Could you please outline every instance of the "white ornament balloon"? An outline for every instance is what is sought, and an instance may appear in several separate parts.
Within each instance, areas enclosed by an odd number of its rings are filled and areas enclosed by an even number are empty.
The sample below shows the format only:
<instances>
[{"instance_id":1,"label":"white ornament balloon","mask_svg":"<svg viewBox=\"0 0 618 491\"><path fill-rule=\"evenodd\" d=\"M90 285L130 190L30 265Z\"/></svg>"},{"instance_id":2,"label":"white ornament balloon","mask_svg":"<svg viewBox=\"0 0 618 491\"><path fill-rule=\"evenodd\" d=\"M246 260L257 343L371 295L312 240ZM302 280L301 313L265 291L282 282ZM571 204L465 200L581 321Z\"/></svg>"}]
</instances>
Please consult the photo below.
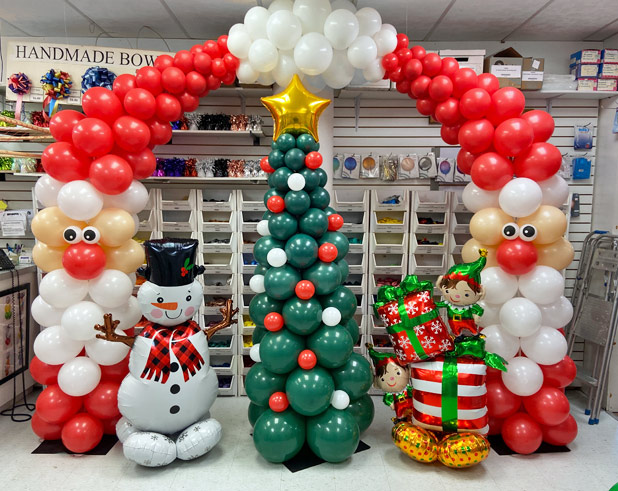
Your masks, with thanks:
<instances>
[{"instance_id":1,"label":"white ornament balloon","mask_svg":"<svg viewBox=\"0 0 618 491\"><path fill-rule=\"evenodd\" d=\"M88 220L95 217L99 213L103 207L104 203L102 195L98 192L94 186L87 181L79 180L66 183L60 190L57 197L57 203L62 212L69 217L75 220Z\"/></svg>"},{"instance_id":2,"label":"white ornament balloon","mask_svg":"<svg viewBox=\"0 0 618 491\"><path fill-rule=\"evenodd\" d=\"M369 7L365 7L355 12L359 22L359 34L362 36L372 36L380 30L382 25L382 20L380 14L376 9Z\"/></svg>"},{"instance_id":3,"label":"white ornament balloon","mask_svg":"<svg viewBox=\"0 0 618 491\"><path fill-rule=\"evenodd\" d=\"M265 7L256 6L247 11L244 18L244 23L252 40L263 39L267 38L266 26L271 13Z\"/></svg>"},{"instance_id":4,"label":"white ornament balloon","mask_svg":"<svg viewBox=\"0 0 618 491\"><path fill-rule=\"evenodd\" d=\"M365 35L361 35L349 46L347 53L348 59L353 67L360 69L366 69L377 56L377 47L375 41L370 37Z\"/></svg>"},{"instance_id":5,"label":"white ornament balloon","mask_svg":"<svg viewBox=\"0 0 618 491\"><path fill-rule=\"evenodd\" d=\"M86 354L99 365L108 366L116 364L122 361L126 356L130 350L129 346L119 342L112 342L97 338L91 340L86 342L85 345ZM126 335L124 331L117 329L114 331L119 335Z\"/></svg>"},{"instance_id":6,"label":"white ornament balloon","mask_svg":"<svg viewBox=\"0 0 618 491\"><path fill-rule=\"evenodd\" d=\"M286 10L280 10L271 14L266 25L267 35L268 39L279 49L284 50L288 50L293 49L302 34L302 28L300 20L290 11Z\"/></svg>"},{"instance_id":7,"label":"white ornament balloon","mask_svg":"<svg viewBox=\"0 0 618 491\"><path fill-rule=\"evenodd\" d=\"M564 290L565 282L563 277L556 269L546 266L541 265L535 267L532 271L519 277L519 289L522 295L537 304L545 305L546 304L551 304L559 300Z\"/></svg>"},{"instance_id":8,"label":"white ornament balloon","mask_svg":"<svg viewBox=\"0 0 618 491\"><path fill-rule=\"evenodd\" d=\"M380 57L385 55L394 51L397 46L397 33L388 28L383 25L382 27L373 37L377 47L377 52Z\"/></svg>"},{"instance_id":9,"label":"white ornament balloon","mask_svg":"<svg viewBox=\"0 0 618 491\"><path fill-rule=\"evenodd\" d=\"M136 214L143 210L147 206L149 199L149 195L148 191L142 183L134 179L128 189L122 193L115 195L103 195L105 208L120 208L125 210L132 214Z\"/></svg>"},{"instance_id":10,"label":"white ornament balloon","mask_svg":"<svg viewBox=\"0 0 618 491\"><path fill-rule=\"evenodd\" d=\"M327 39L323 35L316 32L312 32L302 36L294 48L294 61L298 68L304 73L308 75L321 75L329 66L333 57L333 50L331 45Z\"/></svg>"},{"instance_id":11,"label":"white ornament balloon","mask_svg":"<svg viewBox=\"0 0 618 491\"><path fill-rule=\"evenodd\" d=\"M243 24L235 24L230 30L228 36L227 46L230 53L240 59L245 59L248 55L249 48L252 42L251 37L245 25Z\"/></svg>"},{"instance_id":12,"label":"white ornament balloon","mask_svg":"<svg viewBox=\"0 0 618 491\"><path fill-rule=\"evenodd\" d=\"M46 303L57 309L63 309L80 301L88 294L88 281L84 280L79 280L72 277L63 269L52 271L44 276L39 285L39 294Z\"/></svg>"},{"instance_id":13,"label":"white ornament balloon","mask_svg":"<svg viewBox=\"0 0 618 491\"><path fill-rule=\"evenodd\" d=\"M64 185L65 183L57 180L46 174L38 179L35 185L35 195L38 201L45 207L57 206L57 197L60 190Z\"/></svg>"},{"instance_id":14,"label":"white ornament balloon","mask_svg":"<svg viewBox=\"0 0 618 491\"><path fill-rule=\"evenodd\" d=\"M31 306L31 314L33 318L40 326L47 327L60 324L61 319L64 309L59 309L55 308L49 304L39 295L34 300Z\"/></svg>"},{"instance_id":15,"label":"white ornament balloon","mask_svg":"<svg viewBox=\"0 0 618 491\"><path fill-rule=\"evenodd\" d=\"M330 88L339 89L345 87L350 84L355 74L356 70L350 63L347 57L347 50L335 50L333 53L333 58L330 65L322 75L325 82Z\"/></svg>"},{"instance_id":16,"label":"white ornament balloon","mask_svg":"<svg viewBox=\"0 0 618 491\"><path fill-rule=\"evenodd\" d=\"M45 329L35 338L33 349L36 356L43 362L52 365L57 365L65 363L73 359L80 353L84 346L83 342L71 338L59 324Z\"/></svg>"},{"instance_id":17,"label":"white ornament balloon","mask_svg":"<svg viewBox=\"0 0 618 491\"><path fill-rule=\"evenodd\" d=\"M516 276L507 273L499 267L490 267L482 270L481 275L481 283L485 290L485 295L484 300L489 303L494 304L501 304L514 297L518 289L518 281Z\"/></svg>"},{"instance_id":18,"label":"white ornament balloon","mask_svg":"<svg viewBox=\"0 0 618 491\"><path fill-rule=\"evenodd\" d=\"M293 7L293 1L291 0L275 0L269 5L268 10L272 13L283 10L292 11Z\"/></svg>"},{"instance_id":19,"label":"white ornament balloon","mask_svg":"<svg viewBox=\"0 0 618 491\"><path fill-rule=\"evenodd\" d=\"M547 180L538 182L538 184L541 189L543 197L542 200L542 204L545 205L554 206L559 208L566 203L569 195L569 190L567 182L559 175L556 174Z\"/></svg>"},{"instance_id":20,"label":"white ornament balloon","mask_svg":"<svg viewBox=\"0 0 618 491\"><path fill-rule=\"evenodd\" d=\"M264 86L271 86L274 82L275 81L271 71L267 72L260 73L260 74L257 79L257 83Z\"/></svg>"},{"instance_id":21,"label":"white ornament balloon","mask_svg":"<svg viewBox=\"0 0 618 491\"><path fill-rule=\"evenodd\" d=\"M357 17L350 11L343 9L339 9L331 12L326 19L324 25L324 34L335 50L347 49L354 40L355 40L359 33L359 23Z\"/></svg>"},{"instance_id":22,"label":"white ornament balloon","mask_svg":"<svg viewBox=\"0 0 618 491\"><path fill-rule=\"evenodd\" d=\"M133 285L128 275L119 270L105 269L103 273L93 280L89 280L89 294L93 301L106 308L116 308L124 305L132 294L133 289Z\"/></svg>"},{"instance_id":23,"label":"white ornament balloon","mask_svg":"<svg viewBox=\"0 0 618 491\"><path fill-rule=\"evenodd\" d=\"M253 69L248 60L242 60L239 64L237 71L237 77L240 83L249 84L255 83L259 75L259 72Z\"/></svg>"},{"instance_id":24,"label":"white ornament balloon","mask_svg":"<svg viewBox=\"0 0 618 491\"><path fill-rule=\"evenodd\" d=\"M342 317L341 313L338 308L332 307L326 307L322 312L322 321L325 325L330 326L335 326L341 322Z\"/></svg>"},{"instance_id":25,"label":"white ornament balloon","mask_svg":"<svg viewBox=\"0 0 618 491\"><path fill-rule=\"evenodd\" d=\"M70 337L77 340L86 341L94 339L97 333L93 327L98 324L102 325L104 312L102 308L93 302L87 301L82 301L68 307L63 314L61 321L62 326Z\"/></svg>"},{"instance_id":26,"label":"white ornament balloon","mask_svg":"<svg viewBox=\"0 0 618 491\"><path fill-rule=\"evenodd\" d=\"M507 389L517 395L524 397L529 396L535 393L541 388L543 381L543 374L541 369L538 364L528 358L519 356L509 360L508 368L507 372L502 372L502 380Z\"/></svg>"},{"instance_id":27,"label":"white ornament balloon","mask_svg":"<svg viewBox=\"0 0 618 491\"><path fill-rule=\"evenodd\" d=\"M302 190L305 186L305 179L303 175L299 173L294 173L288 177L287 183L289 188L293 191L298 191Z\"/></svg>"},{"instance_id":28,"label":"white ornament balloon","mask_svg":"<svg viewBox=\"0 0 618 491\"><path fill-rule=\"evenodd\" d=\"M383 23L381 29L385 29L390 31L394 34L397 35L398 33L397 29L391 24L385 23L384 25Z\"/></svg>"},{"instance_id":29,"label":"white ornament balloon","mask_svg":"<svg viewBox=\"0 0 618 491\"><path fill-rule=\"evenodd\" d=\"M535 212L541 204L542 200L542 191L538 184L533 180L526 178L516 178L507 183L500 191L499 198L500 207L506 213L514 217L525 217Z\"/></svg>"},{"instance_id":30,"label":"white ornament balloon","mask_svg":"<svg viewBox=\"0 0 618 491\"><path fill-rule=\"evenodd\" d=\"M295 0L293 7L293 12L301 21L303 32L305 34L312 32L319 33L323 33L324 24L326 19L331 12L331 6L328 0Z\"/></svg>"},{"instance_id":31,"label":"white ornament balloon","mask_svg":"<svg viewBox=\"0 0 618 491\"><path fill-rule=\"evenodd\" d=\"M500 324L503 329L512 335L521 337L530 336L539 330L541 326L541 312L535 303L525 298L517 297L509 300L500 308Z\"/></svg>"},{"instance_id":32,"label":"white ornament balloon","mask_svg":"<svg viewBox=\"0 0 618 491\"><path fill-rule=\"evenodd\" d=\"M478 326L485 327L496 324L499 324L500 320L499 314L500 314L501 305L495 305L487 303L485 300L482 300L477 303L485 310L483 314L478 321Z\"/></svg>"},{"instance_id":33,"label":"white ornament balloon","mask_svg":"<svg viewBox=\"0 0 618 491\"><path fill-rule=\"evenodd\" d=\"M335 390L331 397L331 404L335 409L344 410L349 406L350 402L350 397L345 391L341 390Z\"/></svg>"},{"instance_id":34,"label":"white ornament balloon","mask_svg":"<svg viewBox=\"0 0 618 491\"><path fill-rule=\"evenodd\" d=\"M485 336L485 347L488 352L495 353L503 357L507 361L514 357L518 352L520 348L520 342L519 338L510 334L504 330L498 325L491 325L484 328L481 333Z\"/></svg>"},{"instance_id":35,"label":"white ornament balloon","mask_svg":"<svg viewBox=\"0 0 618 491\"><path fill-rule=\"evenodd\" d=\"M316 93L322 90L326 87L326 83L322 75L318 75L312 76L306 75L302 81L306 88L312 93Z\"/></svg>"},{"instance_id":36,"label":"white ornament balloon","mask_svg":"<svg viewBox=\"0 0 618 491\"><path fill-rule=\"evenodd\" d=\"M344 9L354 13L358 10L357 9L353 2L349 0L334 0L331 4L332 10Z\"/></svg>"},{"instance_id":37,"label":"white ornament balloon","mask_svg":"<svg viewBox=\"0 0 618 491\"><path fill-rule=\"evenodd\" d=\"M84 396L93 390L98 384L101 378L101 371L99 366L92 360L85 356L80 356L64 364L60 369L58 373L58 384L61 390L67 394L76 397Z\"/></svg>"},{"instance_id":38,"label":"white ornament balloon","mask_svg":"<svg viewBox=\"0 0 618 491\"><path fill-rule=\"evenodd\" d=\"M138 233L140 225L140 220L138 215L137 214L133 214L130 216L132 216L134 223L134 235L136 235Z\"/></svg>"},{"instance_id":39,"label":"white ornament balloon","mask_svg":"<svg viewBox=\"0 0 618 491\"><path fill-rule=\"evenodd\" d=\"M573 316L573 307L570 301L562 295L558 300L550 304L538 305L542 315L542 325L558 329L564 327L570 322Z\"/></svg>"},{"instance_id":40,"label":"white ornament balloon","mask_svg":"<svg viewBox=\"0 0 618 491\"><path fill-rule=\"evenodd\" d=\"M284 249L278 248L273 248L268 252L267 257L267 261L270 266L275 267L280 267L286 264L287 260L287 256Z\"/></svg>"},{"instance_id":41,"label":"white ornament balloon","mask_svg":"<svg viewBox=\"0 0 618 491\"><path fill-rule=\"evenodd\" d=\"M268 220L263 219L265 220L260 220L257 225L257 232L262 236L266 236L270 235L269 225L268 224Z\"/></svg>"},{"instance_id":42,"label":"white ornament balloon","mask_svg":"<svg viewBox=\"0 0 618 491\"><path fill-rule=\"evenodd\" d=\"M133 327L140 321L142 314L136 297L130 296L125 304L120 307L113 309L105 309L105 313L110 313L113 320L118 320L119 322L117 328L124 331Z\"/></svg>"},{"instance_id":43,"label":"white ornament balloon","mask_svg":"<svg viewBox=\"0 0 618 491\"><path fill-rule=\"evenodd\" d=\"M464 188L462 196L462 200L465 207L470 211L474 213L485 208L499 208L499 197L500 191L487 191L478 187L473 182L469 182Z\"/></svg>"},{"instance_id":44,"label":"white ornament balloon","mask_svg":"<svg viewBox=\"0 0 618 491\"><path fill-rule=\"evenodd\" d=\"M234 34L238 32L248 32L246 26L242 23L237 23L231 26L228 33L228 37L229 39L229 35Z\"/></svg>"},{"instance_id":45,"label":"white ornament balloon","mask_svg":"<svg viewBox=\"0 0 618 491\"><path fill-rule=\"evenodd\" d=\"M561 361L567 353L568 345L565 337L557 330L550 327L542 326L538 332L528 337L521 338L521 347L524 354L529 358L539 364L544 365L552 365Z\"/></svg>"},{"instance_id":46,"label":"white ornament balloon","mask_svg":"<svg viewBox=\"0 0 618 491\"><path fill-rule=\"evenodd\" d=\"M271 72L275 82L282 87L286 87L290 82L295 74L298 70L293 58L293 53L292 56L284 54L280 51L276 67Z\"/></svg>"},{"instance_id":47,"label":"white ornament balloon","mask_svg":"<svg viewBox=\"0 0 618 491\"><path fill-rule=\"evenodd\" d=\"M255 71L262 72L268 72L274 69L277 64L278 58L278 53L277 49L273 43L267 39L257 39L252 43L250 49L249 47L248 59L251 66Z\"/></svg>"},{"instance_id":48,"label":"white ornament balloon","mask_svg":"<svg viewBox=\"0 0 618 491\"><path fill-rule=\"evenodd\" d=\"M385 73L385 69L382 65L380 57L370 62L369 66L363 69L362 73L365 79L369 82L377 82L383 79Z\"/></svg>"},{"instance_id":49,"label":"white ornament balloon","mask_svg":"<svg viewBox=\"0 0 618 491\"><path fill-rule=\"evenodd\" d=\"M252 346L249 353L251 360L252 360L257 363L261 362L260 351L259 353L260 345L259 343Z\"/></svg>"},{"instance_id":50,"label":"white ornament balloon","mask_svg":"<svg viewBox=\"0 0 618 491\"><path fill-rule=\"evenodd\" d=\"M252 291L256 293L261 293L265 292L264 279L264 275L255 275L251 277L249 281L249 285Z\"/></svg>"}]
</instances>

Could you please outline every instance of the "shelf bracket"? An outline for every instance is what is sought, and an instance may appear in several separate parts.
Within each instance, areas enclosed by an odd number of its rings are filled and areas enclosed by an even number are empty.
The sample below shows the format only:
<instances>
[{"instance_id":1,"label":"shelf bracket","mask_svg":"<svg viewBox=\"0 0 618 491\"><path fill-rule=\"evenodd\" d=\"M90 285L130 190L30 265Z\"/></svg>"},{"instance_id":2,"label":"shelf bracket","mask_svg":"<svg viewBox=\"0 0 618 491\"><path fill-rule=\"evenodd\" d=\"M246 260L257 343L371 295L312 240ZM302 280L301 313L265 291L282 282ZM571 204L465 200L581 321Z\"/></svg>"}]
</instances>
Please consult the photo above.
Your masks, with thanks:
<instances>
[{"instance_id":1,"label":"shelf bracket","mask_svg":"<svg viewBox=\"0 0 618 491\"><path fill-rule=\"evenodd\" d=\"M546 110L551 116L551 112L553 107L553 98L549 98L547 99L546 100Z\"/></svg>"},{"instance_id":2,"label":"shelf bracket","mask_svg":"<svg viewBox=\"0 0 618 491\"><path fill-rule=\"evenodd\" d=\"M250 134L252 138L253 142L253 146L260 146L260 137L255 134L251 131ZM244 114L244 110L243 108L243 112Z\"/></svg>"},{"instance_id":3,"label":"shelf bracket","mask_svg":"<svg viewBox=\"0 0 618 491\"><path fill-rule=\"evenodd\" d=\"M241 110L241 114L245 114L246 112L246 98L244 94L244 93L239 90L237 92L240 100Z\"/></svg>"},{"instance_id":4,"label":"shelf bracket","mask_svg":"<svg viewBox=\"0 0 618 491\"><path fill-rule=\"evenodd\" d=\"M360 109L360 99L361 97L362 96L358 95L354 98L355 102L355 131L358 132L359 123Z\"/></svg>"}]
</instances>

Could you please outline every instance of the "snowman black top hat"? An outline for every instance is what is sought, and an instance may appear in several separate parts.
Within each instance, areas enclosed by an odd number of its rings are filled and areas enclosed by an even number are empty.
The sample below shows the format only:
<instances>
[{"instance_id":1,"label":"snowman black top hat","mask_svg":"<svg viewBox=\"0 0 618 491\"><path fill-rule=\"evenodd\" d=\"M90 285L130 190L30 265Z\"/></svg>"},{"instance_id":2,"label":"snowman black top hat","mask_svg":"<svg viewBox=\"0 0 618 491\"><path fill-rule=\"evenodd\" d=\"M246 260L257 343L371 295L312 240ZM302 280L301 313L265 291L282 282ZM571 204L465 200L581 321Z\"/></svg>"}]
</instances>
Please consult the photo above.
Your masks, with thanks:
<instances>
[{"instance_id":1,"label":"snowman black top hat","mask_svg":"<svg viewBox=\"0 0 618 491\"><path fill-rule=\"evenodd\" d=\"M198 241L194 239L185 239L163 238L144 242L147 267L140 268L139 272L150 282L160 286L168 287L181 286L191 284L197 276L204 272L204 267L194 265L198 248Z\"/></svg>"}]
</instances>

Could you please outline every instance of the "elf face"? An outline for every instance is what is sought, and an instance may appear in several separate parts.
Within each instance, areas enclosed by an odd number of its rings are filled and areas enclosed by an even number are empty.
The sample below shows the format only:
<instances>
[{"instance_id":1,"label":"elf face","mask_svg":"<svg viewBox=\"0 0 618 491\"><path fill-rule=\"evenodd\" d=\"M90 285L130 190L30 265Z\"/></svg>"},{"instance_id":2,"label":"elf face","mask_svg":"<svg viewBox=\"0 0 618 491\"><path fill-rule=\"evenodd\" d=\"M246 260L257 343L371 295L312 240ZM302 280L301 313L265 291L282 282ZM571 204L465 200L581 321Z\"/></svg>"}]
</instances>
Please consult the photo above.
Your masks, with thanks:
<instances>
[{"instance_id":1,"label":"elf face","mask_svg":"<svg viewBox=\"0 0 618 491\"><path fill-rule=\"evenodd\" d=\"M467 282L462 280L453 285L449 286L447 285L439 287L445 299L453 305L458 306L465 306L475 304L484 297L484 290L482 286L479 292L474 291Z\"/></svg>"},{"instance_id":2,"label":"elf face","mask_svg":"<svg viewBox=\"0 0 618 491\"><path fill-rule=\"evenodd\" d=\"M379 370L374 379L374 386L383 391L389 393L398 393L404 390L409 383L410 377L410 371L393 362L390 362L383 367L383 371Z\"/></svg>"},{"instance_id":3,"label":"elf face","mask_svg":"<svg viewBox=\"0 0 618 491\"><path fill-rule=\"evenodd\" d=\"M157 324L164 326L173 326L181 324L189 320L195 315L198 310L203 298L203 289L200 283L196 280L187 285L170 287L163 287L147 281L140 286L137 297L142 312L146 319Z\"/></svg>"}]
</instances>

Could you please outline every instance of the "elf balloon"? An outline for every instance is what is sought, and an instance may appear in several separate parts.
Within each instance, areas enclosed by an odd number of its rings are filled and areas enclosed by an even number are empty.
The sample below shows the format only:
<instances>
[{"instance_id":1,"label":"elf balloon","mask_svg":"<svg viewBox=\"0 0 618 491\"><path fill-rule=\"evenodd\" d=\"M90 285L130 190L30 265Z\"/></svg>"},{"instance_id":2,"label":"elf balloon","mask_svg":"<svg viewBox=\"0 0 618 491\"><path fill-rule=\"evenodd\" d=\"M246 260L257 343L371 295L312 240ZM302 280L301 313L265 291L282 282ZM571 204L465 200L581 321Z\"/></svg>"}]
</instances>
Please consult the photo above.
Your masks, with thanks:
<instances>
[{"instance_id":1,"label":"elf balloon","mask_svg":"<svg viewBox=\"0 0 618 491\"><path fill-rule=\"evenodd\" d=\"M105 315L105 324L94 327L102 333L96 336L107 341L123 343L131 347L129 373L123 381L118 392L118 404L122 416L117 425L117 434L122 442L125 457L141 465L152 467L164 466L176 459L189 460L202 456L217 444L221 436L221 427L218 421L210 417L209 410L217 397L218 383L216 373L209 366L208 341L214 333L236 322L232 317L237 313L230 300L221 309L223 320L203 331L192 319L203 300L203 289L196 277L203 272L203 267L194 265L199 241L190 239L159 239L145 242L147 265L142 272L147 279L138 290L138 301L145 319L137 326L144 329L135 337L116 334L115 329L118 322L113 320L110 314Z\"/></svg>"}]
</instances>

